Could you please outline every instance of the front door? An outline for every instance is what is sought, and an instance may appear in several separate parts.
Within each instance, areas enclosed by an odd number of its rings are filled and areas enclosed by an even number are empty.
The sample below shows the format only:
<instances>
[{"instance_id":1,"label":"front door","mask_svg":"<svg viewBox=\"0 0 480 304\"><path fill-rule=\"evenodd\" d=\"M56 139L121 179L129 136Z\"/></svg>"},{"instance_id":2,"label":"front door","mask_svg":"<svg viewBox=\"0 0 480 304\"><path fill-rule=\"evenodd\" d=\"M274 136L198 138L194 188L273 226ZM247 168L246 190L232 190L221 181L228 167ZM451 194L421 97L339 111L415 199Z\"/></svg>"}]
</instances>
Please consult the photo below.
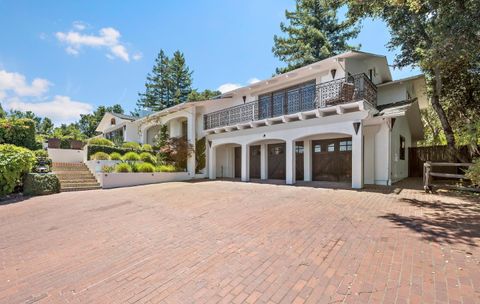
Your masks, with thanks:
<instances>
[{"instance_id":1,"label":"front door","mask_svg":"<svg viewBox=\"0 0 480 304\"><path fill-rule=\"evenodd\" d=\"M261 150L260 145L256 145L254 146L250 146L250 178L260 179L260 172L261 168L260 161L261 163L261 158L260 153L261 155Z\"/></svg>"},{"instance_id":2,"label":"front door","mask_svg":"<svg viewBox=\"0 0 480 304\"><path fill-rule=\"evenodd\" d=\"M235 147L234 150L234 157L235 161L234 168L234 177L237 178L241 178L241 147Z\"/></svg>"},{"instance_id":3,"label":"front door","mask_svg":"<svg viewBox=\"0 0 480 304\"><path fill-rule=\"evenodd\" d=\"M352 167L352 143L351 138L346 138L344 139L333 139L312 141L312 179L316 181L351 181Z\"/></svg>"},{"instance_id":4,"label":"front door","mask_svg":"<svg viewBox=\"0 0 480 304\"><path fill-rule=\"evenodd\" d=\"M284 180L286 177L286 164L285 143L278 144L268 144L268 179L280 179Z\"/></svg>"}]
</instances>

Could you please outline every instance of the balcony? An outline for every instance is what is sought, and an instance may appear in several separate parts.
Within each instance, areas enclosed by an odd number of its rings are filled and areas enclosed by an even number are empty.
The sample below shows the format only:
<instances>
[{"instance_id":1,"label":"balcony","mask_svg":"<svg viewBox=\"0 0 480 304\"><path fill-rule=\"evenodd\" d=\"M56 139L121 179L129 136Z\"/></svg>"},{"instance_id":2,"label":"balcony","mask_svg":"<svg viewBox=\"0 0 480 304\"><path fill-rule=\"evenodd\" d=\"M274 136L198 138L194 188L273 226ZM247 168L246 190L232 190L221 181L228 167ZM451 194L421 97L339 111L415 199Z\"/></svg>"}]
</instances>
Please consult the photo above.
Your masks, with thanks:
<instances>
[{"instance_id":1,"label":"balcony","mask_svg":"<svg viewBox=\"0 0 480 304\"><path fill-rule=\"evenodd\" d=\"M259 100L221 110L204 115L204 129L208 130L236 125L304 112L308 112L324 108L334 107L338 105L364 101L375 107L376 106L377 92L376 87L364 73L334 80L316 85L315 84L307 85L303 87L269 95L260 97Z\"/></svg>"}]
</instances>

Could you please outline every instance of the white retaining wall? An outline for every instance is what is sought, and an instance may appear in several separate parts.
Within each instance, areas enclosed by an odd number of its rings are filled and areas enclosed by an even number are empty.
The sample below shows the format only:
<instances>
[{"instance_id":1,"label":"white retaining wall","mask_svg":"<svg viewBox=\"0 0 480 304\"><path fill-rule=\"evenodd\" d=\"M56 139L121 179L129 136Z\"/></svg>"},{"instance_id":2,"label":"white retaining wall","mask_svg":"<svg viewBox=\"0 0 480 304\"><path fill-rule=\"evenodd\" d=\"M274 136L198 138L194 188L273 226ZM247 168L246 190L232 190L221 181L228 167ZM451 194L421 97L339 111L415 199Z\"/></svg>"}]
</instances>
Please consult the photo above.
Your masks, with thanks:
<instances>
[{"instance_id":1,"label":"white retaining wall","mask_svg":"<svg viewBox=\"0 0 480 304\"><path fill-rule=\"evenodd\" d=\"M157 172L153 173L97 173L96 175L97 179L104 189L133 186L166 182L180 181L184 181L189 180L193 178L188 172Z\"/></svg>"},{"instance_id":2,"label":"white retaining wall","mask_svg":"<svg viewBox=\"0 0 480 304\"><path fill-rule=\"evenodd\" d=\"M62 149L57 149L49 148L47 149L49 158L51 158L53 163L57 162L68 163L79 163L83 162L84 158L84 150Z\"/></svg>"}]
</instances>

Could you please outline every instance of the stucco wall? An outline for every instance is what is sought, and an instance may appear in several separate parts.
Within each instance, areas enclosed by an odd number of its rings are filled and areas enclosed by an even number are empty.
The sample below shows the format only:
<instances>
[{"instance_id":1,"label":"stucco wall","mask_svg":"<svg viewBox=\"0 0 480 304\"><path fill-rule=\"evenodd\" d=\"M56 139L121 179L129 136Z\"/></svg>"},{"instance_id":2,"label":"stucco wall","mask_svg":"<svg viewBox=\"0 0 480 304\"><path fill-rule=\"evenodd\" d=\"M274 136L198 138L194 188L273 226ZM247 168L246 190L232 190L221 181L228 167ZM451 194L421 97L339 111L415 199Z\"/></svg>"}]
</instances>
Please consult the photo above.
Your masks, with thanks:
<instances>
[{"instance_id":1,"label":"stucco wall","mask_svg":"<svg viewBox=\"0 0 480 304\"><path fill-rule=\"evenodd\" d=\"M408 148L411 147L411 136L407 119L404 117L398 117L395 122L394 126L391 133L391 151L392 159L391 157L392 165L392 183L402 179L408 177ZM405 154L405 160L400 160L400 134L405 138L406 145Z\"/></svg>"},{"instance_id":2,"label":"stucco wall","mask_svg":"<svg viewBox=\"0 0 480 304\"><path fill-rule=\"evenodd\" d=\"M48 148L48 152L49 158L51 158L53 163L54 162L74 163L78 163L83 162L84 158L84 150L61 149L56 149Z\"/></svg>"},{"instance_id":3,"label":"stucco wall","mask_svg":"<svg viewBox=\"0 0 480 304\"><path fill-rule=\"evenodd\" d=\"M404 84L394 84L390 85L377 87L377 104L380 105L392 103L406 100L407 98L407 86Z\"/></svg>"},{"instance_id":4,"label":"stucco wall","mask_svg":"<svg viewBox=\"0 0 480 304\"><path fill-rule=\"evenodd\" d=\"M157 172L155 173L100 173L96 175L97 179L104 189L133 186L166 182L180 181L184 181L192 179L194 177L187 172Z\"/></svg>"}]
</instances>

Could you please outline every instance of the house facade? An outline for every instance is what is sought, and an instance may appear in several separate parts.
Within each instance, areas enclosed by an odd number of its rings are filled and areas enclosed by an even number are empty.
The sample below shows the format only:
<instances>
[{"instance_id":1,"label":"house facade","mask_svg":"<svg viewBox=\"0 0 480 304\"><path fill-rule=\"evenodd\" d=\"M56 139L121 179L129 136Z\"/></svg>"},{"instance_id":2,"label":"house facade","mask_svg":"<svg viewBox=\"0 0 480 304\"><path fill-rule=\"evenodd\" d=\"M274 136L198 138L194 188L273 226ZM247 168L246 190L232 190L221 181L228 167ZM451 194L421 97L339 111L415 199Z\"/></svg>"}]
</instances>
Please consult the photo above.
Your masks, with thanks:
<instances>
[{"instance_id":1,"label":"house facade","mask_svg":"<svg viewBox=\"0 0 480 304\"><path fill-rule=\"evenodd\" d=\"M352 188L361 188L366 184L389 185L408 176L408 148L423 138L423 128L419 110L427 106L424 75L393 81L385 56L356 51L352 51L329 58L284 74L222 94L218 99L180 104L140 119L121 122L125 140L153 144L161 125L167 125L170 137L185 136L194 147L196 140L206 137L206 167L201 172L210 179L223 178L237 178L243 181L273 179L284 180L286 184L294 184L298 181L327 181L351 183ZM115 128L100 124L99 130L106 138ZM188 171L195 175L195 156L188 160Z\"/></svg>"}]
</instances>

